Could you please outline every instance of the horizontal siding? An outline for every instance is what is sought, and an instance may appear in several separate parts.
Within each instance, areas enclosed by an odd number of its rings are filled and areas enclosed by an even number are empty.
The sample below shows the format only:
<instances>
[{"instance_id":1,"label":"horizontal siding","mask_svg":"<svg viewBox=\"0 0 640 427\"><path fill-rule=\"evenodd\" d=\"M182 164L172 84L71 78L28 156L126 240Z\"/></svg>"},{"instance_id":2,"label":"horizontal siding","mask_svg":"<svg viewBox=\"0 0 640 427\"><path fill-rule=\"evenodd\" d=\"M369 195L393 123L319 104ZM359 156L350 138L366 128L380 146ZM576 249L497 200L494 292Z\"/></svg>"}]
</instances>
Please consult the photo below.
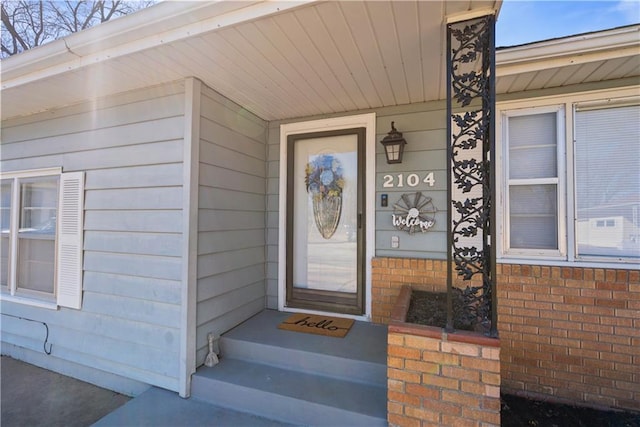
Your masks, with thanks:
<instances>
[{"instance_id":1,"label":"horizontal siding","mask_svg":"<svg viewBox=\"0 0 640 427\"><path fill-rule=\"evenodd\" d=\"M150 187L164 187L181 186L183 177L183 168L181 163L171 163L167 164L152 164L141 166L119 167L115 169L109 169L95 170L85 179L85 189L90 190L99 189L103 190L112 189L126 189Z\"/></svg>"},{"instance_id":2,"label":"horizontal siding","mask_svg":"<svg viewBox=\"0 0 640 427\"><path fill-rule=\"evenodd\" d=\"M17 143L7 142L3 147L3 156L14 158L28 158L32 152L38 152L42 155L49 155L61 153L74 153L78 154L95 150L104 150L110 148L144 144L181 138L183 133L181 130L182 116L176 116L150 121L123 125L115 127L98 129L79 133L57 135L57 136L39 138L34 140L21 141Z\"/></svg>"},{"instance_id":3,"label":"horizontal siding","mask_svg":"<svg viewBox=\"0 0 640 427\"><path fill-rule=\"evenodd\" d=\"M130 233L119 231L89 231L85 233L84 244L85 251L98 252L125 253L136 255L155 255L173 257L179 257L181 254L180 248L182 244L182 236L174 233L140 233L132 240Z\"/></svg>"},{"instance_id":4,"label":"horizontal siding","mask_svg":"<svg viewBox=\"0 0 640 427\"><path fill-rule=\"evenodd\" d=\"M104 384L114 388L113 376L178 391L180 309L181 305L182 189L184 118L184 86L179 84L128 93L86 104L4 122L2 130L2 171L59 166L65 171L86 171L83 305L81 310L62 309L51 311L9 302L2 302L2 312L47 322L53 347L51 361L44 367L55 368L56 359L63 361L69 375L74 375L72 367L77 366L78 374L91 367L104 372ZM14 351L42 351L41 334L24 326L24 320L5 323L3 315L3 344ZM100 385L100 377L93 380Z\"/></svg>"},{"instance_id":5,"label":"horizontal siding","mask_svg":"<svg viewBox=\"0 0 640 427\"><path fill-rule=\"evenodd\" d=\"M171 280L146 277L137 277L128 275L87 271L84 276L85 285L84 287L85 291L135 299L152 300L163 303L179 305L181 300L181 282Z\"/></svg>"},{"instance_id":6,"label":"horizontal siding","mask_svg":"<svg viewBox=\"0 0 640 427\"><path fill-rule=\"evenodd\" d=\"M219 335L250 317L265 307L265 262L266 150L265 137L267 128L266 123L204 86L202 94L201 110L199 170L198 272L196 350L197 364L203 363L207 352L207 336L209 332Z\"/></svg>"}]
</instances>

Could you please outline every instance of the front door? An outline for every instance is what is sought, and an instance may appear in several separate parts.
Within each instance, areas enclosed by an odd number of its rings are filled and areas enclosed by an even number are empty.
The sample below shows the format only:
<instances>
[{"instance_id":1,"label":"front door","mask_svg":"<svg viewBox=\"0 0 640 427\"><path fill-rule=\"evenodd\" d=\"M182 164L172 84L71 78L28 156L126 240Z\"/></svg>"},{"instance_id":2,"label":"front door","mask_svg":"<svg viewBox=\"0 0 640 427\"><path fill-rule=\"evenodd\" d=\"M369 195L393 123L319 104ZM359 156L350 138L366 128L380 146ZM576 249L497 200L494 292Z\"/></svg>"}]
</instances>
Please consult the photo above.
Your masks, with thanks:
<instances>
[{"instance_id":1,"label":"front door","mask_svg":"<svg viewBox=\"0 0 640 427\"><path fill-rule=\"evenodd\" d=\"M286 288L286 306L290 308L315 310L357 315L365 313L365 300L364 283L365 279L364 260L365 234L363 213L365 204L365 127L289 135L287 139L287 173Z\"/></svg>"}]
</instances>

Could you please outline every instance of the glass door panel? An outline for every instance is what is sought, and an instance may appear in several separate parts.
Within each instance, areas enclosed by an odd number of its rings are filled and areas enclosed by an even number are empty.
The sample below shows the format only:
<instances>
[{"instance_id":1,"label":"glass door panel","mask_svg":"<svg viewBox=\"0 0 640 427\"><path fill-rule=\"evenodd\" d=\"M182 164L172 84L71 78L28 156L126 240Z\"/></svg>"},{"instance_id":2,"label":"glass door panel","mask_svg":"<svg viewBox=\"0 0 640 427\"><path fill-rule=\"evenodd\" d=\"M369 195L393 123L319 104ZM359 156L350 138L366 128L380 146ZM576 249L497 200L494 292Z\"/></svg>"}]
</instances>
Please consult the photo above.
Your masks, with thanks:
<instances>
[{"instance_id":1,"label":"glass door panel","mask_svg":"<svg viewBox=\"0 0 640 427\"><path fill-rule=\"evenodd\" d=\"M363 161L364 129L352 130L315 134L296 135L289 140L288 206L288 268L287 299L288 306L339 312L362 314L362 236L361 221L363 197Z\"/></svg>"}]
</instances>

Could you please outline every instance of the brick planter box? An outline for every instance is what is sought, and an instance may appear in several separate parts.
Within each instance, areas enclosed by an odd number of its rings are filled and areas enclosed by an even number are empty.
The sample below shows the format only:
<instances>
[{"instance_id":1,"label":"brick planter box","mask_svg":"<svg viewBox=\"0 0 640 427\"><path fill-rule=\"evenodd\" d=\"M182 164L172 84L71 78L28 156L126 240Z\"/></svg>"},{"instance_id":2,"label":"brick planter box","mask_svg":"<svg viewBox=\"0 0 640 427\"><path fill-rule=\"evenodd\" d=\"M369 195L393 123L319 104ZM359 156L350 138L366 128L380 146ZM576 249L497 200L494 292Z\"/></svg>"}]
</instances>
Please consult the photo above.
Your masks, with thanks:
<instances>
[{"instance_id":1,"label":"brick planter box","mask_svg":"<svg viewBox=\"0 0 640 427\"><path fill-rule=\"evenodd\" d=\"M403 286L392 312L388 330L388 423L393 426L500 426L500 341L477 333L465 331L446 333L442 328L405 323L411 296L411 287Z\"/></svg>"}]
</instances>

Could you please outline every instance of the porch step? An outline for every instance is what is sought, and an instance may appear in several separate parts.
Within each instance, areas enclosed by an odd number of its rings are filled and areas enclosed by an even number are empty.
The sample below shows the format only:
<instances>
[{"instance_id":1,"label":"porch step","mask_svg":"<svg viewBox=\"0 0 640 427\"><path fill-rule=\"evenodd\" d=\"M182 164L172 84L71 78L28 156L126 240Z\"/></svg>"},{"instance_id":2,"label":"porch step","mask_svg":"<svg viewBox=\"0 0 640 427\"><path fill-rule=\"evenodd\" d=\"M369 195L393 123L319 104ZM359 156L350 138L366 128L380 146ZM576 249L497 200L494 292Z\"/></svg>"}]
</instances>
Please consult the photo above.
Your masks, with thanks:
<instances>
[{"instance_id":1,"label":"porch step","mask_svg":"<svg viewBox=\"0 0 640 427\"><path fill-rule=\"evenodd\" d=\"M277 329L277 325L286 319L290 314L269 310L265 310L246 322L240 325L223 336L221 342L221 352L223 357L243 360L280 367L291 370L318 374L336 378L386 387L387 339L387 330L386 326L356 321L345 338L338 338L288 331Z\"/></svg>"},{"instance_id":2,"label":"porch step","mask_svg":"<svg viewBox=\"0 0 640 427\"><path fill-rule=\"evenodd\" d=\"M199 371L192 384L192 396L216 405L276 420L300 425L327 426L367 426L386 425L386 388L340 380L323 376L288 370L266 365L231 359L223 359L217 367Z\"/></svg>"},{"instance_id":3,"label":"porch step","mask_svg":"<svg viewBox=\"0 0 640 427\"><path fill-rule=\"evenodd\" d=\"M266 310L223 336L221 343L221 362L213 368L200 367L192 379L192 397L225 407L297 425L365 426L386 425L387 410L386 379L386 327L357 321L344 339L279 330L277 326L289 314Z\"/></svg>"}]
</instances>

